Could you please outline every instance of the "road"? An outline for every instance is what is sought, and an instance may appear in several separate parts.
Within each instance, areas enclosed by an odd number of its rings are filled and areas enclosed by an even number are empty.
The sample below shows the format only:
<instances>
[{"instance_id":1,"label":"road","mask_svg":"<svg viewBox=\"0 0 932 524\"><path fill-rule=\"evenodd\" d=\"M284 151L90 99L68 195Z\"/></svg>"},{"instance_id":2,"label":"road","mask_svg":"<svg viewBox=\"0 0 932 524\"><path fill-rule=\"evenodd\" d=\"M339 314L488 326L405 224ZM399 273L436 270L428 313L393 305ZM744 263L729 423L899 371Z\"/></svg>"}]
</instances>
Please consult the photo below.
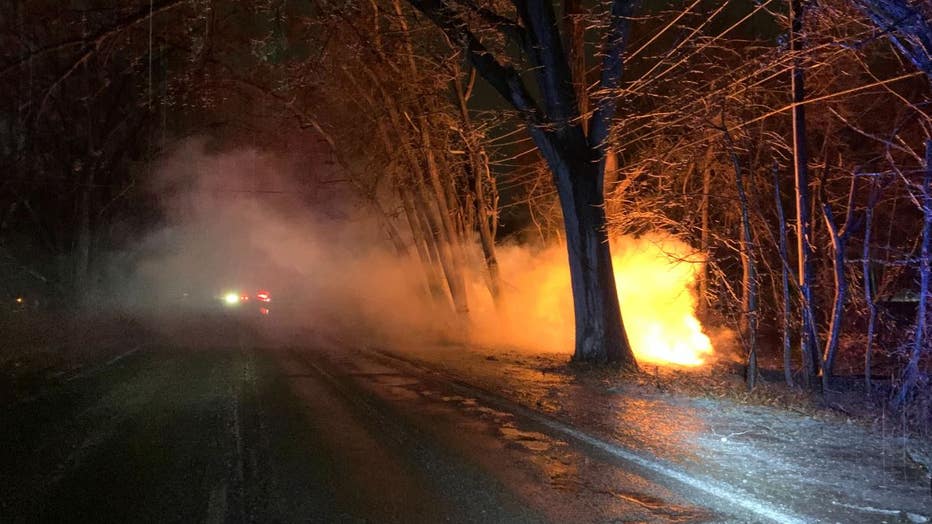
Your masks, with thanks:
<instances>
[{"instance_id":1,"label":"road","mask_svg":"<svg viewBox=\"0 0 932 524\"><path fill-rule=\"evenodd\" d=\"M768 520L693 486L633 462L557 427L485 391L472 395L469 386L391 356L313 340L287 346L266 344L246 332L232 329L209 343L152 343L120 359L93 368L31 400L6 407L0 416L0 522L755 522Z\"/></svg>"}]
</instances>

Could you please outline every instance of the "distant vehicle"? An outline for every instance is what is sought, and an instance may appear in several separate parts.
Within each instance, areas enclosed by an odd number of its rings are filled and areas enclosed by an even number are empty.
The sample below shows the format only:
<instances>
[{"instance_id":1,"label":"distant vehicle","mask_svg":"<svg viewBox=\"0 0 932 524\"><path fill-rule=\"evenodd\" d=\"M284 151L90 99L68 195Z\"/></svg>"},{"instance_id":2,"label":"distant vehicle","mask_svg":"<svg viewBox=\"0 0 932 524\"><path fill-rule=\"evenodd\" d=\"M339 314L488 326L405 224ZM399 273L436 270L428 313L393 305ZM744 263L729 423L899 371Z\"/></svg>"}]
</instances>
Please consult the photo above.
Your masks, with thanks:
<instances>
[{"instance_id":1,"label":"distant vehicle","mask_svg":"<svg viewBox=\"0 0 932 524\"><path fill-rule=\"evenodd\" d=\"M24 312L31 309L31 304L29 300L22 296L15 296L8 304L9 310L13 313L19 313Z\"/></svg>"},{"instance_id":2,"label":"distant vehicle","mask_svg":"<svg viewBox=\"0 0 932 524\"><path fill-rule=\"evenodd\" d=\"M271 313L272 295L268 290L262 289L258 289L254 291L236 290L230 290L218 296L218 299L225 309L247 313L254 313L265 317Z\"/></svg>"}]
</instances>

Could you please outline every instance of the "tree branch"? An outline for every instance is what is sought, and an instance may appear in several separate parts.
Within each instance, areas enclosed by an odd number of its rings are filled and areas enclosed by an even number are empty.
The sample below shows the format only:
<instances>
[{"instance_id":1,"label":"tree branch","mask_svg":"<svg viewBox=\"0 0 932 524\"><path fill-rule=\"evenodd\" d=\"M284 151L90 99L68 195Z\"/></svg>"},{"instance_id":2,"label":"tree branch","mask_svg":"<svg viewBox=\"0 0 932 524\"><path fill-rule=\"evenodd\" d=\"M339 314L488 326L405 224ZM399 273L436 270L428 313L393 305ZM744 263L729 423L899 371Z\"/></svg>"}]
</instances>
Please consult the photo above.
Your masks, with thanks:
<instances>
[{"instance_id":1,"label":"tree branch","mask_svg":"<svg viewBox=\"0 0 932 524\"><path fill-rule=\"evenodd\" d=\"M548 1L522 1L514 2L518 9L519 15L528 28L533 51L527 54L534 59L535 72L548 119L561 130L571 122L579 118L578 104L572 74L564 48L552 2Z\"/></svg>"},{"instance_id":2,"label":"tree branch","mask_svg":"<svg viewBox=\"0 0 932 524\"><path fill-rule=\"evenodd\" d=\"M876 24L881 31L887 35L891 42L900 52L932 81L932 22L921 9L918 1L914 7L904 0L858 0L854 3Z\"/></svg>"},{"instance_id":3,"label":"tree branch","mask_svg":"<svg viewBox=\"0 0 932 524\"><path fill-rule=\"evenodd\" d=\"M529 125L535 127L543 124L540 108L528 90L517 71L511 66L500 63L479 40L452 8L443 0L409 0L410 4L430 18L451 40L464 46L470 62L483 77L498 91L501 96L511 103Z\"/></svg>"},{"instance_id":4,"label":"tree branch","mask_svg":"<svg viewBox=\"0 0 932 524\"><path fill-rule=\"evenodd\" d=\"M96 54L107 40L157 15L185 4L187 0L165 0L155 5L143 9L115 25L101 31L89 37L60 43L29 54L0 71L1 76L15 69L35 57L76 45L84 44L78 56L71 64L66 71L55 80L46 91L36 113L36 119L43 113L49 99L56 89L95 54Z\"/></svg>"},{"instance_id":5,"label":"tree branch","mask_svg":"<svg viewBox=\"0 0 932 524\"><path fill-rule=\"evenodd\" d=\"M154 6L151 13L148 7L127 18L115 25L90 36L72 39L45 46L30 52L0 69L0 76L4 76L19 67L24 65L33 59L71 47L85 44L89 41L93 47L98 47L108 38L120 32L145 21L150 17L179 6L186 0L166 0Z\"/></svg>"},{"instance_id":6,"label":"tree branch","mask_svg":"<svg viewBox=\"0 0 932 524\"><path fill-rule=\"evenodd\" d=\"M634 0L613 0L611 11L610 28L604 45L602 71L599 87L599 95L590 125L590 144L599 151L604 153L608 136L617 105L617 97L611 92L618 88L622 80L624 62L622 55L624 51L629 30L629 20L634 8Z\"/></svg>"}]
</instances>

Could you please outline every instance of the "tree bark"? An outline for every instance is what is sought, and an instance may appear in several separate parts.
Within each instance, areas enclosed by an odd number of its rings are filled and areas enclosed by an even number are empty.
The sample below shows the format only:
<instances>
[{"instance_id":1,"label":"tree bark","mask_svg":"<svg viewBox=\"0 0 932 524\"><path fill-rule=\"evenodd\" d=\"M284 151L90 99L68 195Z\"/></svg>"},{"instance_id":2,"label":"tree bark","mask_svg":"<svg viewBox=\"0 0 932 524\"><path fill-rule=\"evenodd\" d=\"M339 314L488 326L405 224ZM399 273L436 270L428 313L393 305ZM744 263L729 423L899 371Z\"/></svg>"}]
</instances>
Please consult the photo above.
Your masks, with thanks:
<instances>
[{"instance_id":1,"label":"tree bark","mask_svg":"<svg viewBox=\"0 0 932 524\"><path fill-rule=\"evenodd\" d=\"M879 197L879 189L877 183L872 181L871 190L867 207L865 211L864 226L865 230L862 251L862 267L864 296L868 311L868 318L867 339L865 347L864 363L865 385L865 392L869 398L872 394L872 348L874 339L877 310L874 295L871 261L871 249L873 214L874 208Z\"/></svg>"},{"instance_id":2,"label":"tree bark","mask_svg":"<svg viewBox=\"0 0 932 524\"><path fill-rule=\"evenodd\" d=\"M711 181L713 174L712 162L713 154L713 148L710 146L707 150L706 156L702 170L702 175L703 179L701 201L700 205L701 209L700 249L707 262L703 264L699 276L699 312L700 318L704 318L708 313L708 303L709 275L708 262L710 258L709 200L711 187Z\"/></svg>"},{"instance_id":3,"label":"tree bark","mask_svg":"<svg viewBox=\"0 0 932 524\"><path fill-rule=\"evenodd\" d=\"M563 183L564 191L560 192L560 202L563 213L573 295L576 338L574 360L592 362L619 362L625 367L634 368L634 361L623 325L605 223L605 216L601 193L597 187L597 165L582 163L574 170L568 165L559 162L555 170L561 179L572 179L573 183ZM589 176L584 176L585 171L589 171Z\"/></svg>"},{"instance_id":4,"label":"tree bark","mask_svg":"<svg viewBox=\"0 0 932 524\"><path fill-rule=\"evenodd\" d=\"M500 305L501 295L501 284L499 270L495 248L495 231L490 222L491 218L493 222L497 206L490 206L485 192L485 180L489 180L494 186L494 182L488 164L488 158L475 142L473 134L474 130L468 107L468 100L475 77L475 69L471 72L470 86L464 89L460 68L456 67L455 71L454 86L464 127L463 132L463 139L467 149L468 157L467 166L473 179L473 191L475 198L476 226L479 236L488 275L488 287L496 306Z\"/></svg>"},{"instance_id":5,"label":"tree bark","mask_svg":"<svg viewBox=\"0 0 932 524\"><path fill-rule=\"evenodd\" d=\"M775 160L772 170L774 189L775 205L778 221L778 244L781 261L782 307L781 323L782 327L784 379L789 387L794 387L791 354L790 325L791 315L790 282L788 252L786 237L786 222L779 182L779 169Z\"/></svg>"},{"instance_id":6,"label":"tree bark","mask_svg":"<svg viewBox=\"0 0 932 524\"><path fill-rule=\"evenodd\" d=\"M826 344L822 361L822 384L823 392L828 392L838 347L845 302L848 288L844 265L847 243L852 227L853 206L856 178L852 176L845 221L843 225L839 227L836 223L829 203L823 203L823 214L830 236L833 253L833 272L835 289L832 312Z\"/></svg>"},{"instance_id":7,"label":"tree bark","mask_svg":"<svg viewBox=\"0 0 932 524\"><path fill-rule=\"evenodd\" d=\"M585 26L581 17L584 13L581 0L566 0L564 4L564 22L568 60L570 65L572 80L577 100L579 112L584 131L588 133L588 124L589 100L586 79L585 32Z\"/></svg>"},{"instance_id":8,"label":"tree bark","mask_svg":"<svg viewBox=\"0 0 932 524\"><path fill-rule=\"evenodd\" d=\"M740 252L742 264L742 325L741 334L747 353L747 371L746 382L749 389L755 388L758 373L757 350L758 314L757 307L758 297L756 267L753 257L753 237L749 217L749 204L745 188L743 172L730 134L726 126L723 109L722 116L722 130L727 148L732 161L735 174L735 183L739 199L741 218L741 231Z\"/></svg>"},{"instance_id":9,"label":"tree bark","mask_svg":"<svg viewBox=\"0 0 932 524\"><path fill-rule=\"evenodd\" d=\"M438 202L433 202L422 180L414 180L414 194L419 197L421 205L416 207L421 211L437 252L441 267L448 284L455 310L459 314L468 314L468 307L464 276L459 265L454 247L446 234L446 230L441 215Z\"/></svg>"},{"instance_id":10,"label":"tree bark","mask_svg":"<svg viewBox=\"0 0 932 524\"><path fill-rule=\"evenodd\" d=\"M416 211L409 191L402 186L398 186L398 192L412 236L412 240L420 262L427 283L429 294L438 303L448 297L445 292L441 278L436 269L436 261L433 255L429 239L425 233L425 228ZM448 300L447 305L453 305Z\"/></svg>"},{"instance_id":11,"label":"tree bark","mask_svg":"<svg viewBox=\"0 0 932 524\"><path fill-rule=\"evenodd\" d=\"M896 410L904 406L917 383L920 373L918 365L924 348L927 319L927 301L930 284L930 274L932 274L932 231L932 140L927 140L925 144L925 169L922 184L922 200L923 224L920 253L920 285L915 334L909 360L903 372L900 386L891 403L892 408Z\"/></svg>"},{"instance_id":12,"label":"tree bark","mask_svg":"<svg viewBox=\"0 0 932 524\"><path fill-rule=\"evenodd\" d=\"M477 227L489 278L489 290L497 306L501 300L501 281L495 248L495 234L489 223L489 208L484 186L484 178L492 179L486 162L479 166L479 172L474 173L475 177L475 184L474 191L476 199Z\"/></svg>"},{"instance_id":13,"label":"tree bark","mask_svg":"<svg viewBox=\"0 0 932 524\"><path fill-rule=\"evenodd\" d=\"M791 71L793 148L797 221L797 241L798 275L801 298L801 352L803 361L804 381L807 387L813 387L819 368L816 331L814 323L812 259L814 255L811 243L810 194L809 190L808 157L806 143L804 70L800 63L800 57L803 47L801 36L804 12L802 0L791 0L791 10L790 51L793 55L793 66Z\"/></svg>"}]
</instances>

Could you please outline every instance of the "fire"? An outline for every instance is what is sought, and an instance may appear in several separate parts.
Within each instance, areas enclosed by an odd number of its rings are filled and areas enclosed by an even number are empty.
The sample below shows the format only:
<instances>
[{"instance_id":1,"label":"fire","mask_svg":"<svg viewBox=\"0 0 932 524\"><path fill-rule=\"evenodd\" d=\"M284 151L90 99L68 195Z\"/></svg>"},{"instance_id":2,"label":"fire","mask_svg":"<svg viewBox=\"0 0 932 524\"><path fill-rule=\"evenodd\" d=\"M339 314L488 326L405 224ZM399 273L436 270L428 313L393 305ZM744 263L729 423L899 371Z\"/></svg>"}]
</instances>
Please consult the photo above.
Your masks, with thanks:
<instances>
[{"instance_id":1,"label":"fire","mask_svg":"<svg viewBox=\"0 0 932 524\"><path fill-rule=\"evenodd\" d=\"M695 314L695 282L703 261L688 244L674 238L657 234L638 238L620 237L613 239L613 263L625 327L638 362L687 366L700 366L714 351ZM517 246L504 246L498 253L506 294L499 309L490 301L471 305L473 343L560 352L572 352L574 336L573 307L565 245L555 245L543 250L535 251ZM474 279L472 297L480 296L485 287L481 280Z\"/></svg>"},{"instance_id":2,"label":"fire","mask_svg":"<svg viewBox=\"0 0 932 524\"><path fill-rule=\"evenodd\" d=\"M633 240L621 240L614 242L613 264L626 331L633 350L639 362L693 366L700 365L712 352L711 340L704 334L695 313L696 301L694 283L703 263L688 245L676 239L651 236Z\"/></svg>"}]
</instances>

